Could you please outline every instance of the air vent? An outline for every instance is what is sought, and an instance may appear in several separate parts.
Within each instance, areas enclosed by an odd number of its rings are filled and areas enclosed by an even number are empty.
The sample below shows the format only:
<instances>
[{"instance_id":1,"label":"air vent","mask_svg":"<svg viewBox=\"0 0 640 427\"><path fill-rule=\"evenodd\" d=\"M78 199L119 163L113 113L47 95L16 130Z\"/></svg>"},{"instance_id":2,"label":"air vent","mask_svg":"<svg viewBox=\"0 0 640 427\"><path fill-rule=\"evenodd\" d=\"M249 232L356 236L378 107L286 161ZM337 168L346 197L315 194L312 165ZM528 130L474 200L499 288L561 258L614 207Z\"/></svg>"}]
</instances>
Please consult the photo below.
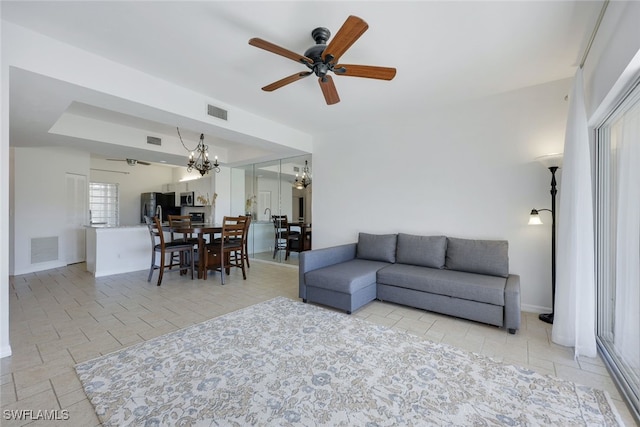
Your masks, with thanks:
<instances>
[{"instance_id":1,"label":"air vent","mask_svg":"<svg viewBox=\"0 0 640 427\"><path fill-rule=\"evenodd\" d=\"M294 172L298 173L300 170L300 168L296 166L294 166L293 169Z\"/></svg>"},{"instance_id":2,"label":"air vent","mask_svg":"<svg viewBox=\"0 0 640 427\"><path fill-rule=\"evenodd\" d=\"M58 260L58 236L49 237L31 238L31 263L33 264L50 261Z\"/></svg>"},{"instance_id":3,"label":"air vent","mask_svg":"<svg viewBox=\"0 0 640 427\"><path fill-rule=\"evenodd\" d=\"M151 136L147 136L147 143L160 146L161 144L161 138Z\"/></svg>"},{"instance_id":4,"label":"air vent","mask_svg":"<svg viewBox=\"0 0 640 427\"><path fill-rule=\"evenodd\" d=\"M227 111L221 108L213 106L214 105L208 105L208 115L224 120L227 120Z\"/></svg>"}]
</instances>

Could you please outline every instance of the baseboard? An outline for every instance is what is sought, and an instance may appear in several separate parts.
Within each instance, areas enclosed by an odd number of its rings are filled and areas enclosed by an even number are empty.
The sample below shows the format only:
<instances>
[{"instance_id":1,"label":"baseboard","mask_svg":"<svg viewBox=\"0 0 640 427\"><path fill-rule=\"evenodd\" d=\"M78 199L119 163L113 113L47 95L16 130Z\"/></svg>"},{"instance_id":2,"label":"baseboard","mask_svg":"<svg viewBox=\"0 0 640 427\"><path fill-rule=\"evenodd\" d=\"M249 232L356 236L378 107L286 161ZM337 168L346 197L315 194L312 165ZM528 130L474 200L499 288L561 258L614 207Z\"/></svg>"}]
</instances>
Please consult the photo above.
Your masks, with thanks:
<instances>
[{"instance_id":1,"label":"baseboard","mask_svg":"<svg viewBox=\"0 0 640 427\"><path fill-rule=\"evenodd\" d=\"M54 261L52 262L46 262L42 263L32 264L15 269L13 275L16 276L29 274L38 272L43 271L66 267L66 262L60 261Z\"/></svg>"},{"instance_id":2,"label":"baseboard","mask_svg":"<svg viewBox=\"0 0 640 427\"><path fill-rule=\"evenodd\" d=\"M11 346L9 345L5 346L4 345L1 349L0 347L0 358L3 358L11 356L12 354Z\"/></svg>"}]
</instances>

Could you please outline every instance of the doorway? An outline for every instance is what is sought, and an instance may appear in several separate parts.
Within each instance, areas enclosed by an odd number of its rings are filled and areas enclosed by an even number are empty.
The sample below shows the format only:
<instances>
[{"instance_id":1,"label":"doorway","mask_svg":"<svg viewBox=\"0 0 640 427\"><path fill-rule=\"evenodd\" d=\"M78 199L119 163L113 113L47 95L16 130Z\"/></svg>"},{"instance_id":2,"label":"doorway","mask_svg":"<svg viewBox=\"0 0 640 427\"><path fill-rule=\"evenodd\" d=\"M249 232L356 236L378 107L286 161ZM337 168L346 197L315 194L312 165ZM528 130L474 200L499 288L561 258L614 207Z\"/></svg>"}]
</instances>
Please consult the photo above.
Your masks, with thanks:
<instances>
[{"instance_id":1,"label":"doorway","mask_svg":"<svg viewBox=\"0 0 640 427\"><path fill-rule=\"evenodd\" d=\"M62 246L65 248L64 259L67 265L86 261L86 255L85 224L87 224L88 204L87 196L88 192L87 185L87 177L84 175L66 173L66 231L65 236L68 241Z\"/></svg>"}]
</instances>

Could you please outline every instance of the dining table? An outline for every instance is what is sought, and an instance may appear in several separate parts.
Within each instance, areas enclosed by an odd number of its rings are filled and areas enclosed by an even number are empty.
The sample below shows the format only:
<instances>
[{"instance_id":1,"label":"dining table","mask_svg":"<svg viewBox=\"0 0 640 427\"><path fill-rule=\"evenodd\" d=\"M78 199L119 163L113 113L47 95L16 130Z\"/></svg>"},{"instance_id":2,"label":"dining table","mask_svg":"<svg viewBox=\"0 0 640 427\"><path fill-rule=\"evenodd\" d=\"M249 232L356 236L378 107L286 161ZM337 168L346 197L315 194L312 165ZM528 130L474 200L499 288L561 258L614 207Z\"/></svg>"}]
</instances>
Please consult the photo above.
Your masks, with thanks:
<instances>
[{"instance_id":1,"label":"dining table","mask_svg":"<svg viewBox=\"0 0 640 427\"><path fill-rule=\"evenodd\" d=\"M198 278L201 279L204 277L205 264L204 260L207 241L206 236L209 235L209 242L213 241L216 234L222 234L222 224L206 223L191 223L191 226L181 225L172 227L168 225L163 225L163 231L178 233L188 236L197 236L198 242Z\"/></svg>"}]
</instances>

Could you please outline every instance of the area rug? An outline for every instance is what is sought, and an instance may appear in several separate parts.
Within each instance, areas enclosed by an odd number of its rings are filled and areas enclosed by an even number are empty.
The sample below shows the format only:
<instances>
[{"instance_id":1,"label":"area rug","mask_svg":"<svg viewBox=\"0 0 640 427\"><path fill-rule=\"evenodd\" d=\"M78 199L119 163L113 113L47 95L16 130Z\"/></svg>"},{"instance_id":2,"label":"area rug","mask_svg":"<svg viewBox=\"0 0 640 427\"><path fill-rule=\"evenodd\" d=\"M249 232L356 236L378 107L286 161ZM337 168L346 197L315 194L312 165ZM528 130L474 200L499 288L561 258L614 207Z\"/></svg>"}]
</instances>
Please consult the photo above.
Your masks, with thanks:
<instances>
[{"instance_id":1,"label":"area rug","mask_svg":"<svg viewBox=\"0 0 640 427\"><path fill-rule=\"evenodd\" d=\"M490 358L377 325L355 317L284 298L276 298L77 365L77 374L101 422L107 426L141 425L298 426L550 425L623 425L606 392L496 361Z\"/></svg>"}]
</instances>

